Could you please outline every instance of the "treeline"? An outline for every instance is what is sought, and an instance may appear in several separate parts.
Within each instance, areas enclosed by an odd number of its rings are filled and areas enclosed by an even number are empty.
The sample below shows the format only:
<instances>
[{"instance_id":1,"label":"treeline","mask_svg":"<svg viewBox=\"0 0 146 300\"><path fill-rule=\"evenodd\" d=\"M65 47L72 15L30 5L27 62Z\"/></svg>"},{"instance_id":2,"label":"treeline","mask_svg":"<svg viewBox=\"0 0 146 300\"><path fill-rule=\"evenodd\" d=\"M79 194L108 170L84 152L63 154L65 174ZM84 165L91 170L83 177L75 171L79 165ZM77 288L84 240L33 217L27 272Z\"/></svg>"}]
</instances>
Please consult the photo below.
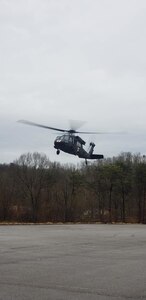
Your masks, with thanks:
<instances>
[{"instance_id":1,"label":"treeline","mask_svg":"<svg viewBox=\"0 0 146 300\"><path fill-rule=\"evenodd\" d=\"M117 157L110 158L95 162L86 166L83 162L78 168L72 165L64 165L50 162L46 155L37 153L29 153L21 155L13 164L0 164L0 220L2 222L101 222L105 223L120 222L131 222L146 223L146 158L139 154L133 155L130 153L123 153Z\"/></svg>"}]
</instances>

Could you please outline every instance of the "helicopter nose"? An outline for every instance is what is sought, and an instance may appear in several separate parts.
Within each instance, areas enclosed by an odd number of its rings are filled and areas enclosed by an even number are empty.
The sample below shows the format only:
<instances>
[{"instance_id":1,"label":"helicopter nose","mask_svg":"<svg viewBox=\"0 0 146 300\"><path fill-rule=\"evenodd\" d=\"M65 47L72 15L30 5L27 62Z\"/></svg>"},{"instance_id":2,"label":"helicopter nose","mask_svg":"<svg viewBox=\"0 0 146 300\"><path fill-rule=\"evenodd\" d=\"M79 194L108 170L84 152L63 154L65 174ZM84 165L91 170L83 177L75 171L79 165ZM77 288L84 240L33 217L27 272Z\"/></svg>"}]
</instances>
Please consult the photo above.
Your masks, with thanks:
<instances>
[{"instance_id":1,"label":"helicopter nose","mask_svg":"<svg viewBox=\"0 0 146 300\"><path fill-rule=\"evenodd\" d=\"M56 140L54 142L54 148L58 149L60 145L60 141Z\"/></svg>"},{"instance_id":2,"label":"helicopter nose","mask_svg":"<svg viewBox=\"0 0 146 300\"><path fill-rule=\"evenodd\" d=\"M57 148L57 143L58 142L54 141L54 148Z\"/></svg>"}]
</instances>

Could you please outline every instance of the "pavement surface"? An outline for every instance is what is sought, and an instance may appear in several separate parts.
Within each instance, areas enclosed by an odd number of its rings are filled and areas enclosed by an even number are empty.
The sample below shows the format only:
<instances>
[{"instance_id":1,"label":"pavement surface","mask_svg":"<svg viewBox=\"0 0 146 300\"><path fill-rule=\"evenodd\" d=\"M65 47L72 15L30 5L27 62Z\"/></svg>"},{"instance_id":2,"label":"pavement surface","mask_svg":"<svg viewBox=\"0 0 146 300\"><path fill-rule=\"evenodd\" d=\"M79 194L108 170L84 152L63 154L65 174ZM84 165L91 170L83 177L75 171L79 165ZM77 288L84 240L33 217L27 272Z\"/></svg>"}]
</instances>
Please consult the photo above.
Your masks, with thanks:
<instances>
[{"instance_id":1,"label":"pavement surface","mask_svg":"<svg viewBox=\"0 0 146 300\"><path fill-rule=\"evenodd\" d=\"M0 226L0 300L24 300L22 299L49 300L113 300L136 299L134 300L146 299L146 225L82 225L24 225Z\"/></svg>"}]
</instances>

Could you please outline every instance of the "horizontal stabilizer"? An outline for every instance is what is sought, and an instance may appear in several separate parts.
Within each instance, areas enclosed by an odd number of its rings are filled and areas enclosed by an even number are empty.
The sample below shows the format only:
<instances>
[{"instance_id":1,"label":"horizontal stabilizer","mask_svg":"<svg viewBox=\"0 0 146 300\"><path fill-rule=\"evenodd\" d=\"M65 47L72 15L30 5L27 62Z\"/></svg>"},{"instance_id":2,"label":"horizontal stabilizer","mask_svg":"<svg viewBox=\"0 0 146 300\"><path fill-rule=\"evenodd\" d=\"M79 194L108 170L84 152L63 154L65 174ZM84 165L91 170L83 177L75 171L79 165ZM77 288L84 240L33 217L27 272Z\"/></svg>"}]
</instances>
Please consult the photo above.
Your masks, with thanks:
<instances>
[{"instance_id":1,"label":"horizontal stabilizer","mask_svg":"<svg viewBox=\"0 0 146 300\"><path fill-rule=\"evenodd\" d=\"M92 154L90 157L90 159L103 159L105 157L101 154Z\"/></svg>"}]
</instances>

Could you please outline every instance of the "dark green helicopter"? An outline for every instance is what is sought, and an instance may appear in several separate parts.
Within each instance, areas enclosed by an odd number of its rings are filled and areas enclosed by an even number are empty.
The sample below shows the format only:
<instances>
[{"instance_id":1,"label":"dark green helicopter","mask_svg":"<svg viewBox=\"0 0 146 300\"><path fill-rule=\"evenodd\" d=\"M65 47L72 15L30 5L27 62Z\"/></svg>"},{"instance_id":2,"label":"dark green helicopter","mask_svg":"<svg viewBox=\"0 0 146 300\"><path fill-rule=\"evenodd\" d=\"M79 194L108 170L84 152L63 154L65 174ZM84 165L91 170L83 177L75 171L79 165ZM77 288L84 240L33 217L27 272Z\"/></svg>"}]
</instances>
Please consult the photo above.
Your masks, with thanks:
<instances>
[{"instance_id":1,"label":"dark green helicopter","mask_svg":"<svg viewBox=\"0 0 146 300\"><path fill-rule=\"evenodd\" d=\"M82 138L75 134L81 133L79 134L101 134L104 132L87 132L77 131L73 129L69 129L69 130L57 128L52 127L43 125L25 120L19 120L18 122L29 125L34 126L35 126L51 130L54 130L59 132L63 132L66 133L60 136L57 136L54 142L54 148L58 150L56 152L58 156L60 153L60 151L74 155L76 155L80 158L84 158L87 165L87 159L93 160L98 159L102 159L105 157L101 154L93 154L94 149L95 145L93 142L90 143L88 153L83 147L86 143Z\"/></svg>"}]
</instances>

